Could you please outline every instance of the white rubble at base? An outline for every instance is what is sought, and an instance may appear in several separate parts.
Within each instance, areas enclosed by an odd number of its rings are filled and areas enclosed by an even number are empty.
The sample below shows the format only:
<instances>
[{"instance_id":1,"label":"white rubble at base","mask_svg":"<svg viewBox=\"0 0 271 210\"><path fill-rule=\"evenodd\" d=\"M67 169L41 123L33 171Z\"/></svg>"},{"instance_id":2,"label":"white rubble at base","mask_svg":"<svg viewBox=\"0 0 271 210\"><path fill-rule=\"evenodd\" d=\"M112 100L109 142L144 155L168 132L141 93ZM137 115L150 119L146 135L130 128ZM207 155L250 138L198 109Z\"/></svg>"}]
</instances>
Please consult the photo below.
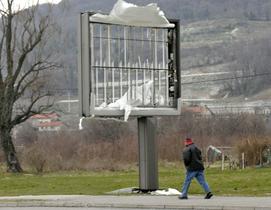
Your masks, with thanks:
<instances>
[{"instance_id":1,"label":"white rubble at base","mask_svg":"<svg viewBox=\"0 0 271 210\"><path fill-rule=\"evenodd\" d=\"M178 190L171 188L167 188L169 189L162 190L158 190L151 192L151 195L181 195L181 191L180 193Z\"/></svg>"},{"instance_id":2,"label":"white rubble at base","mask_svg":"<svg viewBox=\"0 0 271 210\"><path fill-rule=\"evenodd\" d=\"M169 28L173 28L175 24L170 24L166 17L165 16L163 11L161 11L157 4L153 3L149 4L145 6L138 6L134 4L128 3L123 0L118 0L116 4L114 6L109 15L104 15L99 13L95 14L90 17L90 21L97 22L107 23L112 24L117 24L133 26L152 27Z\"/></svg>"}]
</instances>

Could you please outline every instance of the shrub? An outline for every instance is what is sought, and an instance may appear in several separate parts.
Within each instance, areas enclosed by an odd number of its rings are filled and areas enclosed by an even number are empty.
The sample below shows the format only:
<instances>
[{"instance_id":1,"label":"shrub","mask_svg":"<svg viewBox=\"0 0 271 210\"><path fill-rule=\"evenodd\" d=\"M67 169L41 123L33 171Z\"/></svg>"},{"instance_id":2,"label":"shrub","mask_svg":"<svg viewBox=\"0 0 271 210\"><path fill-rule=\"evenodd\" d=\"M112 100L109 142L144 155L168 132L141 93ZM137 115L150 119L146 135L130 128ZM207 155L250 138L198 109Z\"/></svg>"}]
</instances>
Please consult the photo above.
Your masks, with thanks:
<instances>
[{"instance_id":1,"label":"shrub","mask_svg":"<svg viewBox=\"0 0 271 210\"><path fill-rule=\"evenodd\" d=\"M137 141L132 137L122 137L113 141L105 141L101 140L91 141L87 141L78 139L74 136L63 133L43 133L35 143L23 150L23 165L40 173L45 170L49 171L70 170L102 170L106 169L111 170L117 170L123 167L121 166L131 163L135 163L137 160Z\"/></svg>"},{"instance_id":2,"label":"shrub","mask_svg":"<svg viewBox=\"0 0 271 210\"><path fill-rule=\"evenodd\" d=\"M60 132L37 132L35 139L28 142L23 141L23 150L19 152L23 158L23 165L39 173L43 171L74 170L119 170L132 165L138 164L138 145L136 124L135 120L128 123L115 120L97 120L92 119L84 124L84 130L74 131L65 130ZM184 115L176 117L169 117L157 118L157 139L158 157L160 161L168 161L173 162L178 161L182 158L183 140L186 136L192 137L197 145L202 149L203 155L206 153L206 149L209 145L218 146L231 146L236 145L238 155L245 151L247 159L249 165L260 164L264 159L259 159L262 150L266 144L267 137L261 138L267 135L263 117L247 114L236 115L210 116L206 117L185 113Z\"/></svg>"},{"instance_id":3,"label":"shrub","mask_svg":"<svg viewBox=\"0 0 271 210\"><path fill-rule=\"evenodd\" d=\"M241 160L241 156L243 152L245 156L245 165L250 166L260 165L262 166L264 162L266 162L267 161L265 156L264 155L264 151L271 145L271 141L270 137L251 136L241 139L241 141L237 142L236 147L239 157L240 162Z\"/></svg>"}]
</instances>

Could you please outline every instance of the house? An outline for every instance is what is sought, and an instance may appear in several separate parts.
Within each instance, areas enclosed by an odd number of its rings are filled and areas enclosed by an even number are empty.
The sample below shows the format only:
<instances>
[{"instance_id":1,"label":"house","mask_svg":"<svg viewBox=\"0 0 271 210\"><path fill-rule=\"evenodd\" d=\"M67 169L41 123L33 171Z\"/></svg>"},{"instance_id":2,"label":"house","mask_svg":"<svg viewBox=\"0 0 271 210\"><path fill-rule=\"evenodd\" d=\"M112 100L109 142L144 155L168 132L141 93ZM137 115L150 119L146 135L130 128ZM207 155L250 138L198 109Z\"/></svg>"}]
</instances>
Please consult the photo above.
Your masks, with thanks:
<instances>
[{"instance_id":1,"label":"house","mask_svg":"<svg viewBox=\"0 0 271 210\"><path fill-rule=\"evenodd\" d=\"M40 131L57 131L61 129L64 125L64 123L59 120L60 116L56 113L47 113L43 114L39 114L33 115L30 119L32 120L32 124L34 128L35 127Z\"/></svg>"},{"instance_id":2,"label":"house","mask_svg":"<svg viewBox=\"0 0 271 210\"><path fill-rule=\"evenodd\" d=\"M187 112L195 114L203 115L206 114L210 114L208 113L208 109L206 109L206 107L198 105L194 105L186 106L187 105L183 106L182 111L183 112Z\"/></svg>"}]
</instances>

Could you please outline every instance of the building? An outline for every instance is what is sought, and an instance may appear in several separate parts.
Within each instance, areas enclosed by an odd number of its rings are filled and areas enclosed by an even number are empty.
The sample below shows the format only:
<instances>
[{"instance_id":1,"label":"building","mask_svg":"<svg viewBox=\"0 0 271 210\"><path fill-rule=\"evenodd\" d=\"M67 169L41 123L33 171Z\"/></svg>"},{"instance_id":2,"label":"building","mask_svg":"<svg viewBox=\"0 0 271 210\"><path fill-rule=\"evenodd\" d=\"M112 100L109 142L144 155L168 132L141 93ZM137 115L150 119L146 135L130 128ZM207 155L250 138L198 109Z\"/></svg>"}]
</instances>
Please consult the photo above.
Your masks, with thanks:
<instances>
[{"instance_id":1,"label":"building","mask_svg":"<svg viewBox=\"0 0 271 210\"><path fill-rule=\"evenodd\" d=\"M32 122L32 126L37 128L39 132L40 131L57 131L64 127L64 123L60 121L60 117L58 114L54 113L46 113L44 114L37 114L32 116L31 118Z\"/></svg>"}]
</instances>

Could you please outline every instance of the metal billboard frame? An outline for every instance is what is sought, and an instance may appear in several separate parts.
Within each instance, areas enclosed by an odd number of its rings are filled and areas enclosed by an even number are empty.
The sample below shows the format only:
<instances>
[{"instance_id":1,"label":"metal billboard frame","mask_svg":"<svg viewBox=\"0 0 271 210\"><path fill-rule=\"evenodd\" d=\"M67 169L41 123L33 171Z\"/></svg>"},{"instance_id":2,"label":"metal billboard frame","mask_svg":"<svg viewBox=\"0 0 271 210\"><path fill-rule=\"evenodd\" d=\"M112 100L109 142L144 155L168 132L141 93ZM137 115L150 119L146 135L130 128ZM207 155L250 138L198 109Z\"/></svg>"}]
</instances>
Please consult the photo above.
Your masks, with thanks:
<instances>
[{"instance_id":1,"label":"metal billboard frame","mask_svg":"<svg viewBox=\"0 0 271 210\"><path fill-rule=\"evenodd\" d=\"M99 23L90 21L90 16L95 13L85 12L87 13L81 13L79 19L78 30L79 34L78 38L78 70L79 102L79 114L84 117L95 116L122 117L124 114L124 110L116 109L101 109L96 106L95 101L95 92L93 86L94 84L92 59L93 55L91 47L92 42L90 33L91 29L91 24L101 24ZM141 106L131 110L130 116L140 117L141 116L164 116L181 115L181 83L180 60L180 24L179 20L171 20L169 21L175 25L175 27L166 29L171 32L172 42L168 44L167 48L168 50L168 61L169 61L166 65L168 71L172 71L171 75L175 76L168 77L168 81L174 88L168 87L168 91L172 91L173 103L169 106ZM108 25L115 25L113 24L105 24Z\"/></svg>"}]
</instances>

